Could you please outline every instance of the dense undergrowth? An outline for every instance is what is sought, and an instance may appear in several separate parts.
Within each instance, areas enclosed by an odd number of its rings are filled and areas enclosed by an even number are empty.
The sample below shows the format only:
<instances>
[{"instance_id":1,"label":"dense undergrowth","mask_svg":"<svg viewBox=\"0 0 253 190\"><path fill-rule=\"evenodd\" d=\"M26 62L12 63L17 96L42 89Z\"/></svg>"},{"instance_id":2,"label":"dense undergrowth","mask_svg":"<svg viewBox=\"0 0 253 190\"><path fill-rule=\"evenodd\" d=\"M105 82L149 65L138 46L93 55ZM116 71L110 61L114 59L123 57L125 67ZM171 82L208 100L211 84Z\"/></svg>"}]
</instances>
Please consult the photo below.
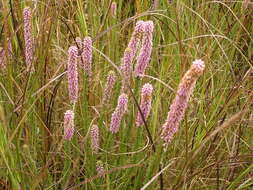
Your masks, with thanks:
<instances>
[{"instance_id":1,"label":"dense undergrowth","mask_svg":"<svg viewBox=\"0 0 253 190\"><path fill-rule=\"evenodd\" d=\"M157 1L135 0L116 0L116 15L110 9L112 1L100 0L65 0L23 1L1 0L0 5L0 49L1 53L0 84L0 189L44 189L143 189L232 190L236 189L245 190L253 189L253 119L252 108L253 84L252 79L253 59L253 26L252 21L253 5L249 0L231 1L184 0L172 1ZM117 106L118 98L122 92L123 79L120 70L121 61L136 24L140 20L150 20L154 22L153 45L151 59L142 78L132 76L126 91L128 95L128 108L122 119L119 132L113 135L110 131L111 116ZM188 107L173 140L165 146L161 134L163 125L181 79L190 67L194 59L202 59L205 64L205 70L198 80L190 98ZM75 45L76 36L82 38L90 36L93 42L92 65L92 75L88 74L78 67L79 96L74 108L69 99L67 69L69 47ZM26 6L32 10L32 35L34 39L33 63L34 73L26 67L23 10ZM136 119L141 97L141 88L146 82L153 85L151 112L143 126L137 128ZM64 140L64 113L69 109L74 110L74 133L71 140ZM117 77L110 101L106 104L102 103L107 76L112 69ZM90 130L95 124L99 128L99 149L95 151L91 145ZM104 171L99 175L99 169Z\"/></svg>"}]
</instances>

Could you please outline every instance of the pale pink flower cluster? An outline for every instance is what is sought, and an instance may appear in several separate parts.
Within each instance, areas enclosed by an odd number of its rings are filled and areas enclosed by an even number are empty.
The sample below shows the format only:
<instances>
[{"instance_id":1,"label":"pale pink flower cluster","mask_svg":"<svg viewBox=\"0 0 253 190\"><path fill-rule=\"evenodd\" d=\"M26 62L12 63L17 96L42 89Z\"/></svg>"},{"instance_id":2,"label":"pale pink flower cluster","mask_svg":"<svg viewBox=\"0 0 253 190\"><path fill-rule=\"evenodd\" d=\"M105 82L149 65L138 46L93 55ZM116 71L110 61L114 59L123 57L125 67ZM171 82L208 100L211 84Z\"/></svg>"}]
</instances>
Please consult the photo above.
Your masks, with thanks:
<instances>
[{"instance_id":1,"label":"pale pink flower cluster","mask_svg":"<svg viewBox=\"0 0 253 190\"><path fill-rule=\"evenodd\" d=\"M123 76L123 80L122 91L123 92L125 91L130 82L130 80L132 69L132 50L130 48L126 48L125 53L124 51L124 56L122 60L122 63L120 69Z\"/></svg>"},{"instance_id":2,"label":"pale pink flower cluster","mask_svg":"<svg viewBox=\"0 0 253 190\"><path fill-rule=\"evenodd\" d=\"M92 72L92 41L91 37L85 37L83 41L83 47L82 45L83 51L81 55L82 59L82 66L85 72L90 76L91 76Z\"/></svg>"},{"instance_id":3,"label":"pale pink flower cluster","mask_svg":"<svg viewBox=\"0 0 253 190\"><path fill-rule=\"evenodd\" d=\"M141 20L137 22L133 33L130 40L128 44L128 47L127 48L131 49L132 53L131 54L131 63L132 63L134 58L137 53L139 44L140 44L144 30L144 24L145 22Z\"/></svg>"},{"instance_id":4,"label":"pale pink flower cluster","mask_svg":"<svg viewBox=\"0 0 253 190\"><path fill-rule=\"evenodd\" d=\"M32 27L32 13L29 7L25 7L23 11L24 27L24 32L25 50L25 58L27 67L27 71L33 71L34 69L32 65L33 55L33 44Z\"/></svg>"},{"instance_id":5,"label":"pale pink flower cluster","mask_svg":"<svg viewBox=\"0 0 253 190\"><path fill-rule=\"evenodd\" d=\"M153 32L154 26L153 21L146 21L144 24L144 32L142 41L142 45L140 51L140 52L137 58L137 63L135 67L135 76L142 77L149 62L151 58L152 48L153 42L152 44Z\"/></svg>"},{"instance_id":6,"label":"pale pink flower cluster","mask_svg":"<svg viewBox=\"0 0 253 190\"><path fill-rule=\"evenodd\" d=\"M153 88L151 84L147 83L143 85L141 93L141 99L140 108L145 120L145 122L150 112L151 108L152 98L152 94ZM143 119L140 112L138 111L137 117L136 119L136 123L137 127L142 126L144 123Z\"/></svg>"},{"instance_id":7,"label":"pale pink flower cluster","mask_svg":"<svg viewBox=\"0 0 253 190\"><path fill-rule=\"evenodd\" d=\"M114 71L109 71L107 78L106 84L104 90L103 98L102 100L102 104L104 104L108 103L108 102L110 99L112 92L114 86L116 81L116 76Z\"/></svg>"},{"instance_id":8,"label":"pale pink flower cluster","mask_svg":"<svg viewBox=\"0 0 253 190\"><path fill-rule=\"evenodd\" d=\"M150 60L152 49L152 44L153 32L154 26L152 21L147 21L145 22L141 20L136 23L136 25L134 31L130 40L128 46L125 51L123 56L122 63L120 68L123 76L123 79L122 92L126 91L127 86L130 82L132 71L132 65L134 58L138 51L138 49L140 42L142 42L140 52L137 58L137 63L135 67L135 75L141 77L142 77L147 66Z\"/></svg>"},{"instance_id":9,"label":"pale pink flower cluster","mask_svg":"<svg viewBox=\"0 0 253 190\"><path fill-rule=\"evenodd\" d=\"M122 83L122 87L121 92L125 92L127 88L127 85L129 85L132 72L132 67L133 60L138 50L138 47L140 43L143 34L144 28L144 20L143 22L142 20L137 22L133 33L127 47L124 52L124 54L120 68L122 75L123 79Z\"/></svg>"},{"instance_id":10,"label":"pale pink flower cluster","mask_svg":"<svg viewBox=\"0 0 253 190\"><path fill-rule=\"evenodd\" d=\"M186 73L180 82L176 96L173 102L170 107L170 111L168 113L167 119L163 126L162 127L163 130L161 136L165 143L170 143L178 129L180 122L183 118L189 99L194 87L197 80L202 73L203 73L205 66L203 61L199 59L194 61L191 67Z\"/></svg>"},{"instance_id":11,"label":"pale pink flower cluster","mask_svg":"<svg viewBox=\"0 0 253 190\"><path fill-rule=\"evenodd\" d=\"M67 140L71 140L72 137L74 132L74 112L71 110L67 110L64 115L64 139Z\"/></svg>"},{"instance_id":12,"label":"pale pink flower cluster","mask_svg":"<svg viewBox=\"0 0 253 190\"><path fill-rule=\"evenodd\" d=\"M69 47L68 54L67 72L68 80L68 89L70 101L70 103L74 105L77 101L78 97L78 74L77 65L81 60L79 59L80 57L80 53L81 53L82 63L81 67L82 66L85 71L90 75L91 73L92 50L92 42L90 37L86 37L83 42L82 42L81 38L77 37L76 40L78 47L74 46Z\"/></svg>"},{"instance_id":13,"label":"pale pink flower cluster","mask_svg":"<svg viewBox=\"0 0 253 190\"><path fill-rule=\"evenodd\" d=\"M99 129L97 125L92 125L90 132L91 142L91 148L93 152L93 153L97 153L99 149Z\"/></svg>"},{"instance_id":14,"label":"pale pink flower cluster","mask_svg":"<svg viewBox=\"0 0 253 190\"><path fill-rule=\"evenodd\" d=\"M76 46L71 46L68 51L68 63L67 68L68 82L68 86L70 102L74 104L75 103L77 102L78 96L78 79L77 62L78 50Z\"/></svg>"},{"instance_id":15,"label":"pale pink flower cluster","mask_svg":"<svg viewBox=\"0 0 253 190\"><path fill-rule=\"evenodd\" d=\"M117 133L119 131L120 125L123 115L127 112L128 100L128 96L124 93L123 93L119 96L118 100L118 104L115 110L112 115L111 119L110 130L113 133Z\"/></svg>"}]
</instances>

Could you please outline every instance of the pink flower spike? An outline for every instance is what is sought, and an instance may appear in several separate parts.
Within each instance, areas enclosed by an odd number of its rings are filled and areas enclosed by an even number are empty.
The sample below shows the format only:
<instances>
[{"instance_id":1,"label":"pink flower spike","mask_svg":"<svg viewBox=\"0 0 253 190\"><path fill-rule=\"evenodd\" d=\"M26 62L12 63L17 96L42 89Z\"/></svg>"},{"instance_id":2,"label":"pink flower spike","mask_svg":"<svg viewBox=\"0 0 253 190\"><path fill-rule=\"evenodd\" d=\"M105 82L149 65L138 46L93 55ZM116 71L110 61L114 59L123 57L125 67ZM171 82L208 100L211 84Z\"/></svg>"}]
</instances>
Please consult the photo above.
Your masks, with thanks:
<instances>
[{"instance_id":1,"label":"pink flower spike","mask_svg":"<svg viewBox=\"0 0 253 190\"><path fill-rule=\"evenodd\" d=\"M116 76L114 71L109 71L106 84L104 90L103 98L102 100L102 104L107 104L110 99L112 92L114 86L116 81Z\"/></svg>"},{"instance_id":2,"label":"pink flower spike","mask_svg":"<svg viewBox=\"0 0 253 190\"><path fill-rule=\"evenodd\" d=\"M99 129L97 125L93 125L91 128L90 132L91 142L91 148L93 152L94 153L98 153L99 147Z\"/></svg>"},{"instance_id":3,"label":"pink flower spike","mask_svg":"<svg viewBox=\"0 0 253 190\"><path fill-rule=\"evenodd\" d=\"M145 121L146 120L149 114L151 109L152 95L153 88L151 84L147 83L143 86L141 94L141 99L140 108L144 117ZM142 118L141 113L138 111L136 122L137 127L141 126L145 123L144 122Z\"/></svg>"},{"instance_id":4,"label":"pink flower spike","mask_svg":"<svg viewBox=\"0 0 253 190\"><path fill-rule=\"evenodd\" d=\"M68 67L67 71L68 77L68 86L70 102L74 104L75 103L77 102L78 96L78 79L77 64L77 60L78 50L76 46L71 46L68 51Z\"/></svg>"},{"instance_id":5,"label":"pink flower spike","mask_svg":"<svg viewBox=\"0 0 253 190\"><path fill-rule=\"evenodd\" d=\"M123 76L122 75L123 79L122 92L124 92L126 90L127 86L130 82L131 75L132 69L132 50L130 48L126 48L125 53L124 51L124 56L122 60L122 63L120 67L121 72Z\"/></svg>"},{"instance_id":6,"label":"pink flower spike","mask_svg":"<svg viewBox=\"0 0 253 190\"><path fill-rule=\"evenodd\" d=\"M33 65L32 67L33 53L33 44L32 27L32 15L31 11L29 7L25 7L23 11L24 27L24 32L25 50L25 58L27 67L27 71L29 71L33 72L34 70Z\"/></svg>"},{"instance_id":7,"label":"pink flower spike","mask_svg":"<svg viewBox=\"0 0 253 190\"><path fill-rule=\"evenodd\" d=\"M148 64L150 60L152 51L152 47L153 43L152 44L153 32L154 26L153 21L146 21L144 25L144 35L142 41L142 47L141 47L139 56L137 58L137 63L135 67L135 75L139 77L142 77Z\"/></svg>"},{"instance_id":8,"label":"pink flower spike","mask_svg":"<svg viewBox=\"0 0 253 190\"><path fill-rule=\"evenodd\" d=\"M137 22L135 27L134 30L134 31L128 44L128 49L129 47L132 51L131 58L131 62L133 62L133 60L136 54L142 37L144 30L144 21L141 20Z\"/></svg>"},{"instance_id":9,"label":"pink flower spike","mask_svg":"<svg viewBox=\"0 0 253 190\"><path fill-rule=\"evenodd\" d=\"M110 131L113 133L117 133L119 130L120 124L124 114L127 112L128 98L128 96L124 93L120 95L118 99L118 104L115 110L112 115L110 127Z\"/></svg>"},{"instance_id":10,"label":"pink flower spike","mask_svg":"<svg viewBox=\"0 0 253 190\"><path fill-rule=\"evenodd\" d=\"M186 72L179 85L177 92L177 94L170 107L166 121L162 127L163 131L162 132L161 137L165 142L166 144L170 143L174 136L174 135L178 130L180 122L183 118L185 111L187 107L190 96L191 95L196 82L203 72L205 67L204 63L202 60L198 59L193 62L190 69Z\"/></svg>"},{"instance_id":11,"label":"pink flower spike","mask_svg":"<svg viewBox=\"0 0 253 190\"><path fill-rule=\"evenodd\" d=\"M92 72L92 41L91 37L85 37L83 43L83 51L81 55L82 59L82 65L81 65L86 73L90 76L91 76Z\"/></svg>"},{"instance_id":12,"label":"pink flower spike","mask_svg":"<svg viewBox=\"0 0 253 190\"><path fill-rule=\"evenodd\" d=\"M72 137L74 132L74 114L72 110L67 110L64 115L64 139L67 140L71 140Z\"/></svg>"}]
</instances>

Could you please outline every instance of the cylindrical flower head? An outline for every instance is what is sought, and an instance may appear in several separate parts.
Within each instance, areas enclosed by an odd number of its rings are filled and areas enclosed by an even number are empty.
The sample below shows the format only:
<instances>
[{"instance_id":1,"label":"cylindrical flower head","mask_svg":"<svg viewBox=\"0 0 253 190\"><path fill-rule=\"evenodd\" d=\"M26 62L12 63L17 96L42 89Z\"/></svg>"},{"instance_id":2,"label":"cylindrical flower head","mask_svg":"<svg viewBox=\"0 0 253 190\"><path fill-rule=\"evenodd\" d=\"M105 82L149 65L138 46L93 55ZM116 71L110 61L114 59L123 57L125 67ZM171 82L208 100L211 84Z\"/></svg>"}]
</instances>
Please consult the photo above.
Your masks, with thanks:
<instances>
[{"instance_id":1,"label":"cylindrical flower head","mask_svg":"<svg viewBox=\"0 0 253 190\"><path fill-rule=\"evenodd\" d=\"M120 114L125 114L127 112L128 102L128 98L127 94L122 93L119 97L118 102L117 108Z\"/></svg>"},{"instance_id":2,"label":"cylindrical flower head","mask_svg":"<svg viewBox=\"0 0 253 190\"><path fill-rule=\"evenodd\" d=\"M141 99L140 108L144 117L145 121L146 120L149 114L151 109L152 95L153 88L151 84L147 83L143 86L141 94ZM142 126L144 123L140 112L138 111L136 122L137 127Z\"/></svg>"},{"instance_id":3,"label":"cylindrical flower head","mask_svg":"<svg viewBox=\"0 0 253 190\"><path fill-rule=\"evenodd\" d=\"M64 139L67 140L71 140L72 137L74 132L74 112L71 110L67 110L64 115Z\"/></svg>"},{"instance_id":4,"label":"cylindrical flower head","mask_svg":"<svg viewBox=\"0 0 253 190\"><path fill-rule=\"evenodd\" d=\"M85 37L83 43L83 51L81 55L82 57L82 66L85 72L90 76L92 73L92 39L89 37Z\"/></svg>"},{"instance_id":5,"label":"cylindrical flower head","mask_svg":"<svg viewBox=\"0 0 253 190\"><path fill-rule=\"evenodd\" d=\"M111 10L111 14L113 18L114 17L115 19L117 11L117 6L116 2L112 2L110 10Z\"/></svg>"},{"instance_id":6,"label":"cylindrical flower head","mask_svg":"<svg viewBox=\"0 0 253 190\"><path fill-rule=\"evenodd\" d=\"M120 95L118 99L118 104L115 110L112 115L110 127L110 131L113 133L117 133L119 130L120 124L123 116L127 111L128 100L128 96L124 93Z\"/></svg>"},{"instance_id":7,"label":"cylindrical flower head","mask_svg":"<svg viewBox=\"0 0 253 190\"><path fill-rule=\"evenodd\" d=\"M25 7L23 11L24 27L24 32L25 50L25 58L27 67L27 71L33 71L34 69L32 65L33 55L33 44L32 27L32 15L31 11L29 7Z\"/></svg>"},{"instance_id":8,"label":"cylindrical flower head","mask_svg":"<svg viewBox=\"0 0 253 190\"><path fill-rule=\"evenodd\" d=\"M109 103L108 102L110 99L112 92L114 86L116 81L116 76L114 71L110 71L108 74L107 79L106 85L105 85L103 97L102 101L102 105L103 104Z\"/></svg>"},{"instance_id":9,"label":"cylindrical flower head","mask_svg":"<svg viewBox=\"0 0 253 190\"><path fill-rule=\"evenodd\" d=\"M120 69L123 76L122 75L123 79L122 92L124 92L127 87L128 83L129 85L132 69L132 59L131 54L132 56L132 50L130 48L126 48L125 53L124 51L124 56L122 60L122 63Z\"/></svg>"},{"instance_id":10,"label":"cylindrical flower head","mask_svg":"<svg viewBox=\"0 0 253 190\"><path fill-rule=\"evenodd\" d=\"M191 67L186 73L182 79L179 85L176 97L170 107L170 111L168 113L167 119L163 126L162 127L163 131L162 132L161 137L165 142L166 143L170 143L178 129L180 122L183 118L190 96L197 80L202 73L203 73L205 66L203 61L199 59L194 61Z\"/></svg>"},{"instance_id":11,"label":"cylindrical flower head","mask_svg":"<svg viewBox=\"0 0 253 190\"><path fill-rule=\"evenodd\" d=\"M137 63L135 67L135 75L141 77L144 73L147 66L150 60L152 51L152 44L153 32L154 26L153 21L146 21L144 27L144 35L142 41L142 46L140 50L140 53L137 59Z\"/></svg>"},{"instance_id":12,"label":"cylindrical flower head","mask_svg":"<svg viewBox=\"0 0 253 190\"><path fill-rule=\"evenodd\" d=\"M131 66L131 58L132 50L130 48L126 48L124 54L123 61L121 65L120 69L122 73L124 78L130 78L132 64Z\"/></svg>"},{"instance_id":13,"label":"cylindrical flower head","mask_svg":"<svg viewBox=\"0 0 253 190\"><path fill-rule=\"evenodd\" d=\"M99 129L97 125L93 125L91 128L90 132L91 142L91 148L93 152L93 153L97 153L99 149Z\"/></svg>"},{"instance_id":14,"label":"cylindrical flower head","mask_svg":"<svg viewBox=\"0 0 253 190\"><path fill-rule=\"evenodd\" d=\"M71 46L68 51L68 67L67 71L68 77L68 84L69 96L71 103L76 103L78 98L78 79L77 62L77 57L78 51L76 46Z\"/></svg>"},{"instance_id":15,"label":"cylindrical flower head","mask_svg":"<svg viewBox=\"0 0 253 190\"><path fill-rule=\"evenodd\" d=\"M144 31L144 21L141 20L137 22L133 33L129 42L128 47L129 48L132 50L131 61L132 62L137 52L139 44L140 44L140 41L142 37L142 35Z\"/></svg>"}]
</instances>

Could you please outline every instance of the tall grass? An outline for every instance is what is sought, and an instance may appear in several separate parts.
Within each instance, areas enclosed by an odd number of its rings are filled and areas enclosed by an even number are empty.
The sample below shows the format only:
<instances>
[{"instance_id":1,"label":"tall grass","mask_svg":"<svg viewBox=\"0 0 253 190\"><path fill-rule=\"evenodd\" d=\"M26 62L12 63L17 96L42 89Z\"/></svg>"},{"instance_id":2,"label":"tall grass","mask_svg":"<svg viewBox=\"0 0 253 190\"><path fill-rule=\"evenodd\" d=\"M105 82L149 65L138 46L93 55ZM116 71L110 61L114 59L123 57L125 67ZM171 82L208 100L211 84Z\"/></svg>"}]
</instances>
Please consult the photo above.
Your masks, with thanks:
<instances>
[{"instance_id":1,"label":"tall grass","mask_svg":"<svg viewBox=\"0 0 253 190\"><path fill-rule=\"evenodd\" d=\"M252 22L253 4L247 0L231 1L191 1L187 0L169 1L158 1L157 6L151 6L152 1L138 0L116 0L117 6L116 15L112 15L110 9L112 1L98 0L80 1L55 0L45 1L13 1L1 0L0 5L0 51L5 50L5 56L0 57L6 63L6 68L0 67L0 189L16 190L23 189L66 189L171 189L248 190L253 189L253 115L252 111L253 93L252 71L253 67L253 26ZM109 130L112 114L117 105L118 98L121 93L122 77L119 69L124 52L131 37L135 24L139 20L152 20L154 24L153 47L151 60L142 79L132 77L127 90L128 98L128 110L121 122L119 132L113 135ZM93 44L92 76L87 75L79 66L79 96L75 108L75 131L71 140L67 141L63 138L64 132L63 126L64 112L74 107L69 103L67 73L68 48L76 44L76 37L84 38L91 35ZM169 108L175 96L180 80L196 58L201 58L205 63L205 71L197 82L184 117L172 142L165 146L161 136L162 126L166 119ZM34 39L34 53L32 62L35 72L27 72L25 57L24 27L22 13L24 7L30 7L32 11L32 32ZM146 83L150 83L153 87L151 111L143 127L136 127L136 119L141 99L141 87ZM107 104L101 104L108 74L112 69L117 75L117 80L112 91L112 96ZM92 151L90 132L92 125L98 125L100 150L96 153ZM104 173L97 173L98 169L103 169Z\"/></svg>"}]
</instances>

